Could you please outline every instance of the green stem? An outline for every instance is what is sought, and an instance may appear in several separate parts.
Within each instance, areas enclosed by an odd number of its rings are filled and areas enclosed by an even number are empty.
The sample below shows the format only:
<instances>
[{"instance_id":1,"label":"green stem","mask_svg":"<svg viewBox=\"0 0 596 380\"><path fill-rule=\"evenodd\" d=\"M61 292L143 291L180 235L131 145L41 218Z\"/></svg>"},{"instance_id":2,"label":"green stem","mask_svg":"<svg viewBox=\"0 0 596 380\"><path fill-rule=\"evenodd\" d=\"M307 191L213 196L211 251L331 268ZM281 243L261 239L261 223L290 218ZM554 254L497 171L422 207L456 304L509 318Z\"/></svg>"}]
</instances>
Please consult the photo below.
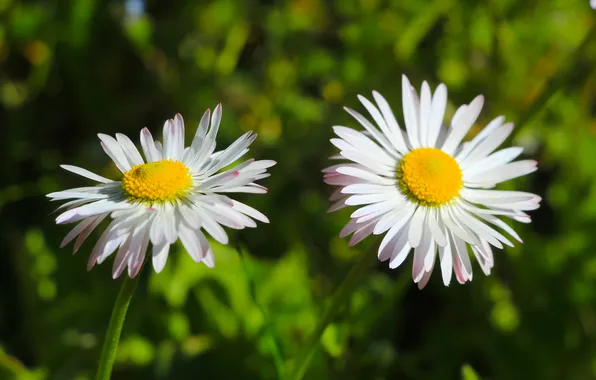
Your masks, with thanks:
<instances>
[{"instance_id":1,"label":"green stem","mask_svg":"<svg viewBox=\"0 0 596 380\"><path fill-rule=\"evenodd\" d=\"M115 359L123 325L130 302L140 274L138 274L133 280L126 275L114 306L103 346L101 356L97 373L96 380L109 380L110 378Z\"/></svg>"},{"instance_id":2,"label":"green stem","mask_svg":"<svg viewBox=\"0 0 596 380\"><path fill-rule=\"evenodd\" d=\"M584 55L586 49L593 38L596 37L596 22L593 22L591 27L582 41L568 59L564 61L557 71L546 83L541 93L521 116L516 124L515 133L518 133L522 126L534 117L567 80L577 71L575 69L579 61Z\"/></svg>"},{"instance_id":3,"label":"green stem","mask_svg":"<svg viewBox=\"0 0 596 380\"><path fill-rule=\"evenodd\" d=\"M303 350L298 354L292 378L294 380L301 380L305 374L311 360L319 345L320 339L325 330L347 301L349 297L356 288L362 275L368 270L371 264L377 259L376 250L377 244L374 244L371 251L360 255L360 257L354 264L347 275L337 289L318 324L305 345Z\"/></svg>"}]
</instances>

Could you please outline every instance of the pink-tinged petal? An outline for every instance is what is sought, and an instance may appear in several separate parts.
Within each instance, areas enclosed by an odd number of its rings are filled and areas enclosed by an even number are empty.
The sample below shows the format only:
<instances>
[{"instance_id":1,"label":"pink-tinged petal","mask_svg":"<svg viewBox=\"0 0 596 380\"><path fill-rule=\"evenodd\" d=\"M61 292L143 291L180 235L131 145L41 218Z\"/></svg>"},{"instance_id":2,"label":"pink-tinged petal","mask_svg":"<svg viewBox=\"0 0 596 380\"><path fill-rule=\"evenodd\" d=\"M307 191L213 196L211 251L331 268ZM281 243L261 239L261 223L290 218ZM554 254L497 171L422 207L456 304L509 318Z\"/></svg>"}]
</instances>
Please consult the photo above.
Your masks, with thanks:
<instances>
[{"instance_id":1,"label":"pink-tinged petal","mask_svg":"<svg viewBox=\"0 0 596 380\"><path fill-rule=\"evenodd\" d=\"M201 247L201 251L203 252L203 256L202 261L207 267L212 268L214 267L214 257L213 252L208 242L208 241L204 235L201 231L198 231L198 236Z\"/></svg>"},{"instance_id":2,"label":"pink-tinged petal","mask_svg":"<svg viewBox=\"0 0 596 380\"><path fill-rule=\"evenodd\" d=\"M93 220L91 224L88 225L85 229L81 231L77 238L73 247L73 255L77 253L81 246L84 242L89 236L92 232L110 213L104 213L106 214L101 214L95 217L88 218Z\"/></svg>"}]
</instances>

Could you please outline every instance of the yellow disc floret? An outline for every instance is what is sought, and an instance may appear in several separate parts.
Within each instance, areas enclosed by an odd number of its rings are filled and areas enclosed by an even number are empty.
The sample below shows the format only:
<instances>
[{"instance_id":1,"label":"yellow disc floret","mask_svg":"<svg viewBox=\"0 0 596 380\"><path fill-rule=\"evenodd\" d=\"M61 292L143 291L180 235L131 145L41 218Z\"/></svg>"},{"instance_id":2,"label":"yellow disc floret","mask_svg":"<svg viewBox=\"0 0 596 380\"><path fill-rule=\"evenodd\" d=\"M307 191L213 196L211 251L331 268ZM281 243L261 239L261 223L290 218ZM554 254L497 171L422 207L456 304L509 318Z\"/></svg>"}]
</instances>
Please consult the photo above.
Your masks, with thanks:
<instances>
[{"instance_id":1,"label":"yellow disc floret","mask_svg":"<svg viewBox=\"0 0 596 380\"><path fill-rule=\"evenodd\" d=\"M130 170L125 173L122 182L122 187L130 201L136 201L151 204L157 202L161 203L175 200L180 198L191 188L192 184L191 176L189 170L182 162L171 160L162 160L133 166Z\"/></svg>"},{"instance_id":2,"label":"yellow disc floret","mask_svg":"<svg viewBox=\"0 0 596 380\"><path fill-rule=\"evenodd\" d=\"M418 148L405 155L399 164L397 170L400 187L403 192L409 197L422 204L432 206L438 206L448 202L458 195L463 185L462 172L457 162L453 157L437 148Z\"/></svg>"}]
</instances>

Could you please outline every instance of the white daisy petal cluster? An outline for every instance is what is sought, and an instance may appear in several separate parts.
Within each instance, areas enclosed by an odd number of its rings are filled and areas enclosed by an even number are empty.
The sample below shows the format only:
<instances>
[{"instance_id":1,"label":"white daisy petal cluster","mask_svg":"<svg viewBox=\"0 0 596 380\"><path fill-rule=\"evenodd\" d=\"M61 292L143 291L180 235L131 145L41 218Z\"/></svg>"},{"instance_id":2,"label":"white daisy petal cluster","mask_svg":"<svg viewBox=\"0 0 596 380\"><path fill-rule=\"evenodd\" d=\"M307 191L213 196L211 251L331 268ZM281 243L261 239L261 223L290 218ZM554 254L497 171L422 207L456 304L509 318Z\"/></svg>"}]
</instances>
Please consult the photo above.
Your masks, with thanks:
<instances>
[{"instance_id":1,"label":"white daisy petal cluster","mask_svg":"<svg viewBox=\"0 0 596 380\"><path fill-rule=\"evenodd\" d=\"M436 261L437 254L444 284L449 285L454 271L458 282L463 283L472 280L471 250L484 273L489 275L494 263L492 247L513 246L512 242L499 229L521 242L517 233L498 217L503 216L528 224L531 220L526 211L537 209L541 200L539 196L525 192L492 190L499 183L534 172L538 164L531 160L513 161L523 152L521 147L498 148L512 132L513 123L504 123L504 116L495 118L469 142L462 142L479 115L483 105L483 96L478 96L472 102L457 109L448 128L442 125L447 102L447 87L441 83L433 93L425 81L419 95L404 75L402 81L403 110L405 130L400 127L387 101L378 92L373 92L374 103L359 95L359 99L375 124L354 110L345 108L364 128L364 132L341 126L333 127L337 137L330 141L340 150L340 154L331 158L343 161L324 170L325 182L338 187L331 197L333 203L329 212L349 206L359 206L351 215L351 220L340 233L341 238L353 233L349 245L354 245L370 235L385 234L377 252L381 261L389 261L390 268L396 268L414 251L412 272L414 280L421 289L427 284Z\"/></svg>"},{"instance_id":2,"label":"white daisy petal cluster","mask_svg":"<svg viewBox=\"0 0 596 380\"><path fill-rule=\"evenodd\" d=\"M269 176L267 169L276 163L270 160L249 160L220 173L223 168L233 163L249 151L248 147L257 137L251 132L247 132L224 150L216 151L216 137L222 115L222 108L219 104L212 113L207 109L201 120L191 145L186 148L184 142L185 132L183 119L180 114L165 122L163 130L163 144L154 140L148 129L143 129L139 135L144 158L130 139L121 133L114 137L99 134L103 149L123 174L122 181L113 181L79 167L63 165L64 169L97 182L95 186L76 188L48 194L51 200L70 200L57 209L63 212L55 219L58 224L78 223L64 238L61 248L74 240L74 253L104 219L108 219L109 223L94 247L89 259L88 269L102 262L117 250L112 272L115 279L127 268L129 277L135 277L141 268L150 242L152 246L151 258L155 271L159 272L164 268L171 245L180 239L191 258L210 267L214 267L214 256L204 232L222 244L228 244L228 237L222 226L237 229L256 226L255 220L268 223L267 217L258 211L227 196L226 193L266 193L268 189L254 182Z\"/></svg>"}]
</instances>

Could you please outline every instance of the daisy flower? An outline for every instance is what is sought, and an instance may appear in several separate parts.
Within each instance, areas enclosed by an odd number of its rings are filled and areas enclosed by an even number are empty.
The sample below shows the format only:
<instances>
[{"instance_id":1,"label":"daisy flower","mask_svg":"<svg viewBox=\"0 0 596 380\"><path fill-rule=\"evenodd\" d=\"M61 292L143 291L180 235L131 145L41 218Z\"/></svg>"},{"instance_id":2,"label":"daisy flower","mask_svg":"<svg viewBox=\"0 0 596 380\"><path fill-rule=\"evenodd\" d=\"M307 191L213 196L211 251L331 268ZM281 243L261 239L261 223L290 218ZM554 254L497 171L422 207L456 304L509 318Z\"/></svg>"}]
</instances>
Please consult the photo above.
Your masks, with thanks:
<instances>
[{"instance_id":1,"label":"daisy flower","mask_svg":"<svg viewBox=\"0 0 596 380\"><path fill-rule=\"evenodd\" d=\"M180 114L165 122L163 129L163 144L155 141L147 128L141 129L140 140L145 160L129 137L119 133L114 138L104 134L98 134L103 149L123 174L120 181L110 180L77 166L61 165L64 169L97 182L95 186L76 188L47 194L53 200L70 200L57 209L63 211L56 219L57 224L78 223L66 236L61 244L61 248L76 238L73 254L77 252L81 245L98 225L107 218L110 222L95 245L89 258L88 269L100 263L117 250L112 272L115 279L127 268L131 278L137 275L143 263L150 242L152 246L151 256L154 269L158 273L164 268L171 245L179 239L192 259L211 267L215 266L213 254L204 232L222 244L228 244L228 237L222 226L238 229L257 226L254 220L269 223L267 217L253 208L228 197L227 193L266 193L268 189L254 182L269 176L265 171L276 163L270 160L256 161L252 159L219 173L221 169L233 163L248 152L248 148L257 135L248 131L226 149L215 152L216 138L222 115L222 107L218 105L211 116L209 108L203 115L190 147L184 145L184 121Z\"/></svg>"},{"instance_id":2,"label":"daisy flower","mask_svg":"<svg viewBox=\"0 0 596 380\"><path fill-rule=\"evenodd\" d=\"M359 99L374 121L376 126L358 112L345 108L364 128L366 133L342 126L333 127L338 138L330 140L341 152L331 159L348 160L323 170L326 183L340 187L332 194L330 212L349 206L361 206L351 214L351 220L340 233L341 238L353 233L349 245L354 245L370 235L385 234L378 249L378 256L381 261L389 261L390 268L397 268L414 249L412 275L420 290L427 284L436 261L437 251L444 285L450 284L453 271L459 283L472 280L472 267L469 252L469 248L487 276L494 264L492 247L512 246L511 240L493 227L503 230L521 243L518 234L498 216L503 216L528 224L531 218L524 212L539 208L540 196L525 192L493 190L497 184L536 171L537 163L531 160L512 161L522 153L522 147L512 147L496 150L512 132L513 123L504 123L504 116L495 118L469 142L461 142L475 122L483 106L483 96L478 96L469 104L461 106L454 115L449 128L445 128L442 124L447 102L447 87L440 83L433 95L428 84L423 81L420 98L405 76L402 77L402 90L405 131L401 129L387 101L377 92L372 92L376 104L359 95Z\"/></svg>"}]
</instances>

